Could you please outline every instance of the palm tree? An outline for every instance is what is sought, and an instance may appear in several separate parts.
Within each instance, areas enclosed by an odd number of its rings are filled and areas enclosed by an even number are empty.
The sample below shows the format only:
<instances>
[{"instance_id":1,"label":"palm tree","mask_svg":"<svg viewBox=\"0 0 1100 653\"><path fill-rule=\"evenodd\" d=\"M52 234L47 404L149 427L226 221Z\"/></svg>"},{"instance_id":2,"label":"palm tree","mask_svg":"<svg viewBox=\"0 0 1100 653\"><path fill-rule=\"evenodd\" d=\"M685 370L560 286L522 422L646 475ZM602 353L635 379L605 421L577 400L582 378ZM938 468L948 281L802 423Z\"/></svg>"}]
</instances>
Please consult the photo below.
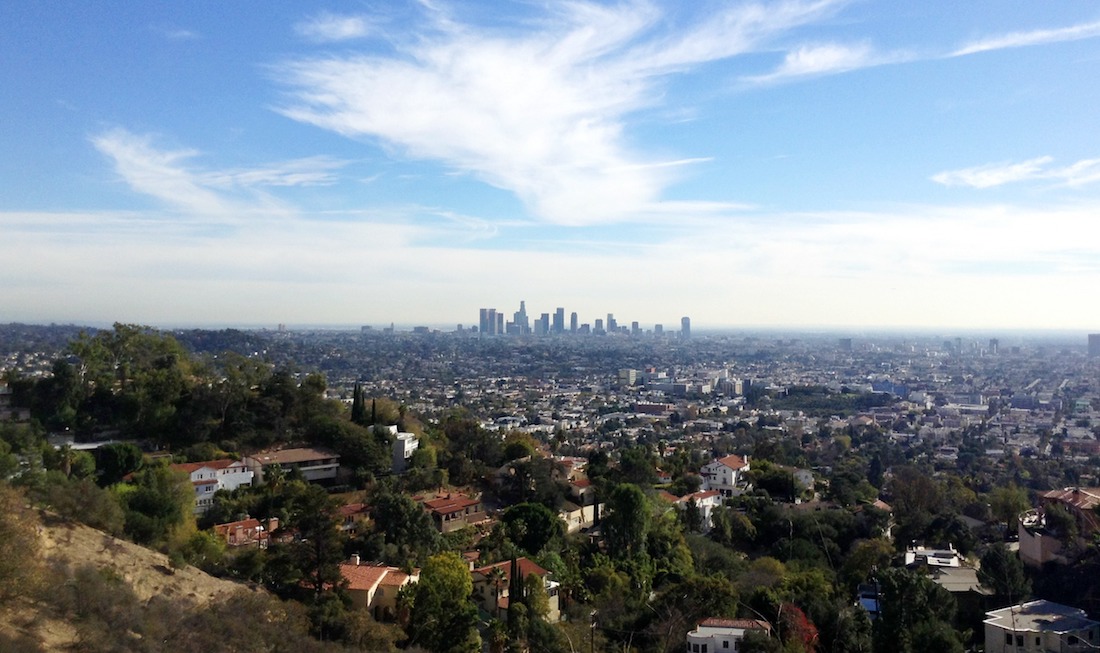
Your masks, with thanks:
<instances>
[{"instance_id":1,"label":"palm tree","mask_svg":"<svg viewBox=\"0 0 1100 653\"><path fill-rule=\"evenodd\" d=\"M494 616L499 619L499 601L502 588L506 581L506 574L502 566L498 565L491 568L487 575L494 588L495 593L494 610Z\"/></svg>"}]
</instances>

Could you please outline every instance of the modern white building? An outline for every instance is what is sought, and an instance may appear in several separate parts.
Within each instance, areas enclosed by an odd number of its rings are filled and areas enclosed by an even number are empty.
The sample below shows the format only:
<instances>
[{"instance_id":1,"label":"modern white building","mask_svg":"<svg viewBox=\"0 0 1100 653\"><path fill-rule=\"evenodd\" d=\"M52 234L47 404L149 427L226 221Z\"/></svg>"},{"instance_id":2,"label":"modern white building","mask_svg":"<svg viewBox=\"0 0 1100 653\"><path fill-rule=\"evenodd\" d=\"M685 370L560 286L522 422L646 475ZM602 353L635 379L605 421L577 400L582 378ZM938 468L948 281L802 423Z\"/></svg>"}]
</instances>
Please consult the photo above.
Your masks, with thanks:
<instances>
[{"instance_id":1,"label":"modern white building","mask_svg":"<svg viewBox=\"0 0 1100 653\"><path fill-rule=\"evenodd\" d=\"M770 635L770 625L763 621L752 619L733 619L709 618L700 622L694 631L687 632L686 653L736 653L741 650L741 643L747 633L751 631L759 631Z\"/></svg>"},{"instance_id":2,"label":"modern white building","mask_svg":"<svg viewBox=\"0 0 1100 653\"><path fill-rule=\"evenodd\" d=\"M419 447L419 440L415 434L404 432L398 432L392 446L392 472L399 473L405 471L408 466L409 460L413 454Z\"/></svg>"},{"instance_id":3,"label":"modern white building","mask_svg":"<svg viewBox=\"0 0 1100 653\"><path fill-rule=\"evenodd\" d=\"M231 491L243 487L252 486L255 473L242 461L222 459L219 460L174 464L170 468L187 473L194 488L195 496L194 513L203 514L212 506L215 493L219 490Z\"/></svg>"},{"instance_id":4,"label":"modern white building","mask_svg":"<svg viewBox=\"0 0 1100 653\"><path fill-rule=\"evenodd\" d=\"M1084 610L1043 600L1037 600L988 612L985 621L985 653L1074 653L1100 649L1100 622L1089 619Z\"/></svg>"}]
</instances>

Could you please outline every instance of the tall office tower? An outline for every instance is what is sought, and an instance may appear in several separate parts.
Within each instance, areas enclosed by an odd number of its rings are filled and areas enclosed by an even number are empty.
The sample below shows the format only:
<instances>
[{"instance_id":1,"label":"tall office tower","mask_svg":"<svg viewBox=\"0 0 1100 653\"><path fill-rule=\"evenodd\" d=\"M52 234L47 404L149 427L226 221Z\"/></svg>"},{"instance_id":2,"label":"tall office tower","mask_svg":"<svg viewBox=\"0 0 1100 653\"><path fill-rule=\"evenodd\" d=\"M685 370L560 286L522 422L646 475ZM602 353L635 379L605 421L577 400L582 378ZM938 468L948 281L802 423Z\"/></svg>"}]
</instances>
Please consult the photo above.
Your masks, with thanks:
<instances>
[{"instance_id":1,"label":"tall office tower","mask_svg":"<svg viewBox=\"0 0 1100 653\"><path fill-rule=\"evenodd\" d=\"M606 328L607 332L611 333L617 331L617 323L612 313L608 313L607 316Z\"/></svg>"},{"instance_id":2,"label":"tall office tower","mask_svg":"<svg viewBox=\"0 0 1100 653\"><path fill-rule=\"evenodd\" d=\"M564 332L564 307L558 307L555 312L553 318L553 326L552 331L556 334L560 334Z\"/></svg>"},{"instance_id":3,"label":"tall office tower","mask_svg":"<svg viewBox=\"0 0 1100 653\"><path fill-rule=\"evenodd\" d=\"M489 321L489 309L485 308L481 308L479 312L479 334L484 335L488 335L490 330Z\"/></svg>"},{"instance_id":4,"label":"tall office tower","mask_svg":"<svg viewBox=\"0 0 1100 653\"><path fill-rule=\"evenodd\" d=\"M572 312L570 318L570 333L576 333L578 329L578 316L577 312Z\"/></svg>"},{"instance_id":5,"label":"tall office tower","mask_svg":"<svg viewBox=\"0 0 1100 653\"><path fill-rule=\"evenodd\" d=\"M641 330L640 325L638 321L633 321L631 324L631 333L633 336L637 336L641 334Z\"/></svg>"},{"instance_id":6,"label":"tall office tower","mask_svg":"<svg viewBox=\"0 0 1100 653\"><path fill-rule=\"evenodd\" d=\"M493 335L502 335L505 333L504 318L504 312L497 313L495 309L490 309L495 316L495 328L493 331Z\"/></svg>"},{"instance_id":7,"label":"tall office tower","mask_svg":"<svg viewBox=\"0 0 1100 653\"><path fill-rule=\"evenodd\" d=\"M1088 353L1090 357L1100 357L1100 333L1088 335Z\"/></svg>"},{"instance_id":8,"label":"tall office tower","mask_svg":"<svg viewBox=\"0 0 1100 653\"><path fill-rule=\"evenodd\" d=\"M691 337L691 332L690 317L682 317L681 322L681 337L686 339Z\"/></svg>"},{"instance_id":9,"label":"tall office tower","mask_svg":"<svg viewBox=\"0 0 1100 653\"><path fill-rule=\"evenodd\" d=\"M516 326L519 333L523 334L529 332L529 321L525 307L525 301L521 300L519 311L514 312L513 321Z\"/></svg>"},{"instance_id":10,"label":"tall office tower","mask_svg":"<svg viewBox=\"0 0 1100 653\"><path fill-rule=\"evenodd\" d=\"M594 333L600 334L604 333L604 323L602 319L597 318L594 323Z\"/></svg>"},{"instance_id":11,"label":"tall office tower","mask_svg":"<svg viewBox=\"0 0 1100 653\"><path fill-rule=\"evenodd\" d=\"M989 353L992 355L997 355L999 352L999 339L995 338L991 338L989 341Z\"/></svg>"},{"instance_id":12,"label":"tall office tower","mask_svg":"<svg viewBox=\"0 0 1100 653\"><path fill-rule=\"evenodd\" d=\"M852 338L838 338L838 346L841 352L853 352L853 343Z\"/></svg>"},{"instance_id":13,"label":"tall office tower","mask_svg":"<svg viewBox=\"0 0 1100 653\"><path fill-rule=\"evenodd\" d=\"M654 334L660 336L658 335L663 335L663 325L661 324L655 324L654 327Z\"/></svg>"},{"instance_id":14,"label":"tall office tower","mask_svg":"<svg viewBox=\"0 0 1100 653\"><path fill-rule=\"evenodd\" d=\"M536 335L545 335L549 332L550 318L550 313L542 313L539 319L537 320Z\"/></svg>"}]
</instances>

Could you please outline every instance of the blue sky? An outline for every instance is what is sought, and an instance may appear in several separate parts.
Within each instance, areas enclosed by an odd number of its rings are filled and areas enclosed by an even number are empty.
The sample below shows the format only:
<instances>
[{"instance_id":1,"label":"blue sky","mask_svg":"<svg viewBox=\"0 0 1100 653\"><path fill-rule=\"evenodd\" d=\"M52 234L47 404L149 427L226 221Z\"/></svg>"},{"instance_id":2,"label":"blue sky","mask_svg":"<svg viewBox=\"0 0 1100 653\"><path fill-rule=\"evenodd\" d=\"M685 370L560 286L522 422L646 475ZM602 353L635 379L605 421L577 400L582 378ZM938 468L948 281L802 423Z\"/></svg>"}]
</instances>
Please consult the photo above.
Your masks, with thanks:
<instances>
[{"instance_id":1,"label":"blue sky","mask_svg":"<svg viewBox=\"0 0 1100 653\"><path fill-rule=\"evenodd\" d=\"M230 325L473 324L482 305L513 312L522 298L535 315L562 305L588 322L611 311L621 320L674 325L686 314L699 326L878 328L1100 329L1100 128L1100 8L1095 3L799 1L783 2L422 2L1 3L0 16L0 321Z\"/></svg>"}]
</instances>

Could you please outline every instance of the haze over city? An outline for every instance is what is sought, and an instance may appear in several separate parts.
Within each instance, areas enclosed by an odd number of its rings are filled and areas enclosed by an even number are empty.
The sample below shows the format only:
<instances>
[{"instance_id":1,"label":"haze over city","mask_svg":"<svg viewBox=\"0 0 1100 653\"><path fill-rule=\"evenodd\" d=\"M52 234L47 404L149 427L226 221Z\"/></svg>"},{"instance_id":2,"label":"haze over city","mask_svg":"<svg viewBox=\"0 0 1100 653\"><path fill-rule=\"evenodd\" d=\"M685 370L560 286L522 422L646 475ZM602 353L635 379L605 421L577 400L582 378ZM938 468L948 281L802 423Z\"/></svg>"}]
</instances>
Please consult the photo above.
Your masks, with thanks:
<instances>
[{"instance_id":1,"label":"haze over city","mask_svg":"<svg viewBox=\"0 0 1100 653\"><path fill-rule=\"evenodd\" d=\"M1100 240L1095 222L1100 202L1100 136L1095 127L1100 11L1094 3L897 3L817 0L804 2L326 3L4 3L0 17L0 321L157 324L161 325L388 324L474 325L480 306L513 312L522 298L538 313L564 306L588 320L608 314L674 329L685 315L695 328L768 327L1100 330Z\"/></svg>"}]
</instances>

